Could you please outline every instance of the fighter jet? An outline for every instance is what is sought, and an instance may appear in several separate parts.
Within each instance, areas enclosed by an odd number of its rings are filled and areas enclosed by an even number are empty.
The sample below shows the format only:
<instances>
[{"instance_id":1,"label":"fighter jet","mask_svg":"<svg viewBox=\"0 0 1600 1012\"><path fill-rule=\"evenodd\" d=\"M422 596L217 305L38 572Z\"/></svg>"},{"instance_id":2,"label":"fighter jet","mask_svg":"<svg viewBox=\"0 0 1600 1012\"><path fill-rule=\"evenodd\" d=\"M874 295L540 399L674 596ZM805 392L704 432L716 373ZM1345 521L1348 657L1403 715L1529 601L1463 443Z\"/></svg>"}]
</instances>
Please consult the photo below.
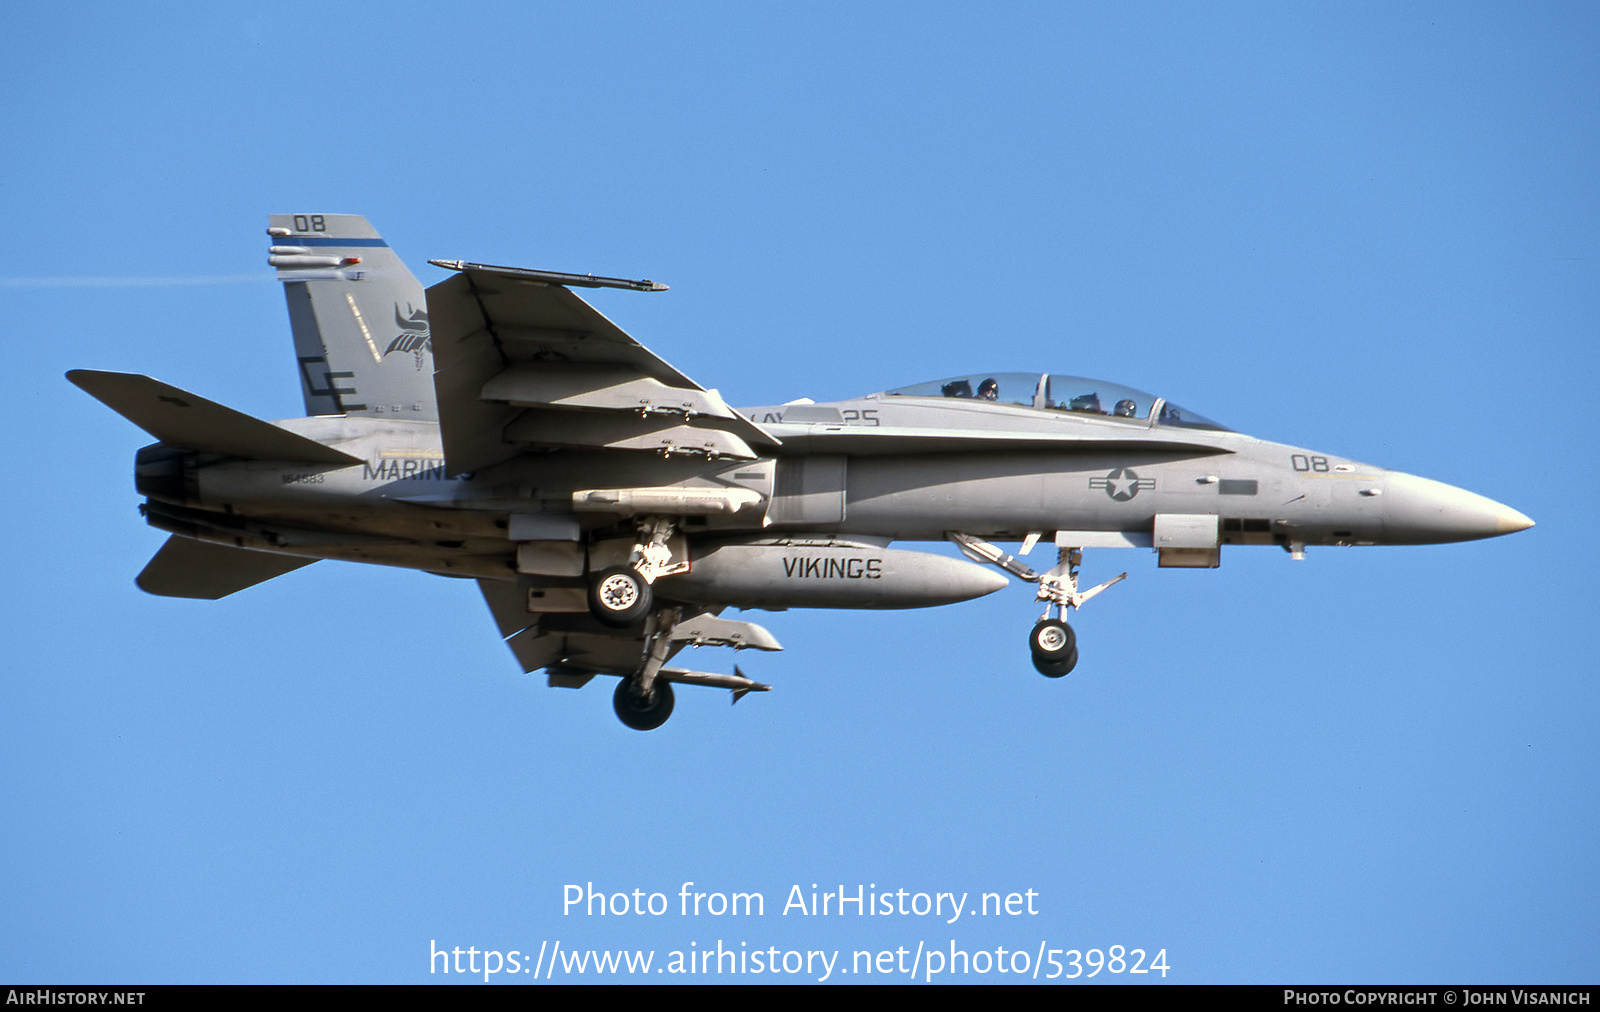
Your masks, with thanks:
<instances>
[{"instance_id":1,"label":"fighter jet","mask_svg":"<svg viewBox=\"0 0 1600 1012\"><path fill-rule=\"evenodd\" d=\"M1165 399L1114 383L1046 372L971 373L824 404L805 400L737 410L648 350L571 291L578 287L664 292L657 282L432 260L452 276L425 291L362 216L288 214L269 217L269 259L285 289L306 415L268 423L145 376L75 369L67 378L159 440L137 452L135 484L145 522L171 535L135 581L151 594L215 600L324 559L391 565L475 580L505 642L524 671L545 670L550 686L580 688L599 674L618 677L613 708L628 728L657 729L673 712L675 684L725 688L738 698L770 687L743 675L672 666L685 645L778 651L780 643L758 624L721 617L726 609L913 608L961 602L1023 581L1043 608L1027 642L1035 669L1055 679L1077 666L1077 639L1065 616L1127 575L1081 590L1078 579L1085 549L1153 549L1158 567L1217 568L1224 546L1276 546L1300 560L1308 547L1441 543L1493 537L1533 526L1521 512L1456 487L1321 452L1248 437ZM890 544L953 541L972 562ZM1054 565L1037 570L1022 561L1042 540L1055 550Z\"/></svg>"}]
</instances>

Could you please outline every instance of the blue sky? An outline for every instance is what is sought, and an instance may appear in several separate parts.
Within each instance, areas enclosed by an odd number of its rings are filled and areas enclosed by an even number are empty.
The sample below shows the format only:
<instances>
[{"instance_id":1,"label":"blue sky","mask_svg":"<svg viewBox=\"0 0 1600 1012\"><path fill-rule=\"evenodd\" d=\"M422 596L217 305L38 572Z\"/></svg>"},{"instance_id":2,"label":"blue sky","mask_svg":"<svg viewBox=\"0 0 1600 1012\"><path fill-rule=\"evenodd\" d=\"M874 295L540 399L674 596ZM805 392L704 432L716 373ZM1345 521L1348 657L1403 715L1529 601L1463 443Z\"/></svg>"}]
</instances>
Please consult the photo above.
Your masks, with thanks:
<instances>
[{"instance_id":1,"label":"blue sky","mask_svg":"<svg viewBox=\"0 0 1600 1012\"><path fill-rule=\"evenodd\" d=\"M1600 969L1592 565L1596 272L1600 15L1587 4L855 5L170 5L154 11L68 4L10 9L0 36L0 185L8 226L0 266L14 358L0 408L14 450L0 733L0 977L39 982L462 981L429 971L429 943L482 950L724 948L810 950L1165 949L1169 981L1592 982ZM667 727L643 736L615 722L606 686L557 691L515 669L471 584L326 562L217 603L149 598L131 580L163 538L138 519L130 462L144 435L60 378L75 366L142 372L266 418L300 411L283 299L264 262L266 215L286 211L364 213L429 285L437 257L664 280L670 294L595 293L598 307L675 366L739 404L834 398L986 369L1095 375L1161 394L1243 431L1448 481L1517 507L1539 526L1497 541L1423 548L1230 551L1216 572L1158 571L1144 552L1089 552L1086 578L1132 573L1080 616L1081 667L1059 683L1033 673L1023 644L1034 606L1022 585L977 602L923 612L755 614L788 648L740 664L776 690L730 709L722 692L685 690ZM793 885L1037 895L1039 914L968 919L807 917L779 912ZM565 884L676 897L685 883L765 895L764 918L563 916Z\"/></svg>"}]
</instances>

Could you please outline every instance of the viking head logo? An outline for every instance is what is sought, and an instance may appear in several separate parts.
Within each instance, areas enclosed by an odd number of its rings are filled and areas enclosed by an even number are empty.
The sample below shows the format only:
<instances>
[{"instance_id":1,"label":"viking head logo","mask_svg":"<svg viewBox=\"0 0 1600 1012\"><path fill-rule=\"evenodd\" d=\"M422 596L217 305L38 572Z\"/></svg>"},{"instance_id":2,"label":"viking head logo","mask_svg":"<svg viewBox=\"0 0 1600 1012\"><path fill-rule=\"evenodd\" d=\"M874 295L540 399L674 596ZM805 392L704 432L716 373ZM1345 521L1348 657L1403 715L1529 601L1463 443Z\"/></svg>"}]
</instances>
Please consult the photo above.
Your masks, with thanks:
<instances>
[{"instance_id":1,"label":"viking head logo","mask_svg":"<svg viewBox=\"0 0 1600 1012\"><path fill-rule=\"evenodd\" d=\"M391 342L384 353L385 357L394 352L413 352L423 350L431 351L431 338L429 330L428 315L425 309L415 309L408 303L405 314L397 302L395 308L395 321L401 332Z\"/></svg>"}]
</instances>

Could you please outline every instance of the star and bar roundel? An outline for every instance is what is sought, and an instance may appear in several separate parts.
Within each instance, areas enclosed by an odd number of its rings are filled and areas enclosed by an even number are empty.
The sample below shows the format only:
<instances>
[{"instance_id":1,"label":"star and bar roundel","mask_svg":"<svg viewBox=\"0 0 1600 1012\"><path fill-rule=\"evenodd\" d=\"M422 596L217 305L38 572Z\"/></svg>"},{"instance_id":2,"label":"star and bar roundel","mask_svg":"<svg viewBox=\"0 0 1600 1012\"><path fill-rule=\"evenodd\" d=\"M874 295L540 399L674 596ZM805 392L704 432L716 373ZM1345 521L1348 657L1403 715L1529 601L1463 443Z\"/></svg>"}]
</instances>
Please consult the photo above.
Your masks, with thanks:
<instances>
[{"instance_id":1,"label":"star and bar roundel","mask_svg":"<svg viewBox=\"0 0 1600 1012\"><path fill-rule=\"evenodd\" d=\"M1124 502L1131 500L1143 489L1153 489L1156 484L1155 479L1141 478L1130 468L1115 468L1103 477L1093 477L1089 479L1089 488L1105 490L1109 498L1115 501Z\"/></svg>"}]
</instances>

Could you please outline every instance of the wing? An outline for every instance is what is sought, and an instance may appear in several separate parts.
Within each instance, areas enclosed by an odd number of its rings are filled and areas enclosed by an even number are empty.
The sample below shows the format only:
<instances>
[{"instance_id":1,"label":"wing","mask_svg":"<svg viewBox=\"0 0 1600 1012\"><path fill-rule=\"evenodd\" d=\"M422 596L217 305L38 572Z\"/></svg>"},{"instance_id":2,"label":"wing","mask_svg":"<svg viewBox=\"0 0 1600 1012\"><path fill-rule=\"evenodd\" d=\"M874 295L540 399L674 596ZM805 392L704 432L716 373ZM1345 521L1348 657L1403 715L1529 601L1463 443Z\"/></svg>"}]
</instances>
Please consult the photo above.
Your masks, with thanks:
<instances>
[{"instance_id":1,"label":"wing","mask_svg":"<svg viewBox=\"0 0 1600 1012\"><path fill-rule=\"evenodd\" d=\"M580 687L596 674L631 675L638 669L645 644L644 629L620 630L601 625L588 614L581 589L576 593L576 605L569 609L553 597L539 602L533 596L552 595L549 591L532 590L507 581L481 579L477 582L503 639L526 672L551 666L551 684L566 687ZM692 615L671 628L668 658L687 646L728 646L735 649L782 650L781 644L765 629L752 623L722 619L708 612ZM661 675L671 681L737 689L745 686L745 679L664 667Z\"/></svg>"},{"instance_id":2,"label":"wing","mask_svg":"<svg viewBox=\"0 0 1600 1012\"><path fill-rule=\"evenodd\" d=\"M582 614L530 613L528 609L529 590L509 582L481 579L478 583L502 636L524 670L529 671L573 660L590 673L608 670L630 675L638 666L644 643L642 634L606 628L588 616L586 607Z\"/></svg>"},{"instance_id":3,"label":"wing","mask_svg":"<svg viewBox=\"0 0 1600 1012\"><path fill-rule=\"evenodd\" d=\"M645 348L567 288L567 284L660 290L656 284L433 260L459 273L426 291L436 366L434 378L447 471L455 475L498 464L531 449L558 447L621 452L647 452L752 460L780 441L730 408L715 390L705 389Z\"/></svg>"}]
</instances>

